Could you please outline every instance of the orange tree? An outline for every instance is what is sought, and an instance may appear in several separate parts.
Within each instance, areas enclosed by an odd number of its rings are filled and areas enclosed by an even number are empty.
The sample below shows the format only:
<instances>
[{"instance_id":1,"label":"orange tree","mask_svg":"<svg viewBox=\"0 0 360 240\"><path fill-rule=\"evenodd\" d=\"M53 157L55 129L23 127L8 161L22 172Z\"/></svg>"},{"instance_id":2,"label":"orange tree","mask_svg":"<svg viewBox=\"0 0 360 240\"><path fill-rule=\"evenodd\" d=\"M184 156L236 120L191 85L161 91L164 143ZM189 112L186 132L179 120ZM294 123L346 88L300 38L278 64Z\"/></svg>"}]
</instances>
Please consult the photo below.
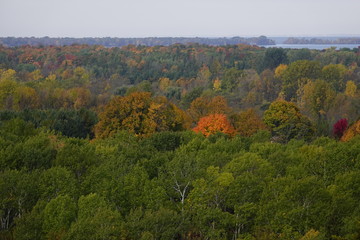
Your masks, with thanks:
<instances>
[{"instance_id":1,"label":"orange tree","mask_svg":"<svg viewBox=\"0 0 360 240\"><path fill-rule=\"evenodd\" d=\"M200 119L197 126L193 129L195 132L199 132L203 134L203 135L207 137L218 132L219 132L230 135L230 136L234 135L235 131L233 127L231 125L226 116L227 115L221 114L212 114L201 118Z\"/></svg>"},{"instance_id":2,"label":"orange tree","mask_svg":"<svg viewBox=\"0 0 360 240\"><path fill-rule=\"evenodd\" d=\"M115 97L104 107L104 111L99 114L99 121L95 128L95 136L98 138L104 138L115 134L117 131L126 130L139 136L148 136L159 131L176 131L186 129L187 118L184 112L173 104L168 101L165 97L152 97L150 92L136 92L124 97Z\"/></svg>"},{"instance_id":3,"label":"orange tree","mask_svg":"<svg viewBox=\"0 0 360 240\"><path fill-rule=\"evenodd\" d=\"M360 134L360 120L359 120L353 124L345 131L340 140L346 142L350 140L356 136Z\"/></svg>"}]
</instances>

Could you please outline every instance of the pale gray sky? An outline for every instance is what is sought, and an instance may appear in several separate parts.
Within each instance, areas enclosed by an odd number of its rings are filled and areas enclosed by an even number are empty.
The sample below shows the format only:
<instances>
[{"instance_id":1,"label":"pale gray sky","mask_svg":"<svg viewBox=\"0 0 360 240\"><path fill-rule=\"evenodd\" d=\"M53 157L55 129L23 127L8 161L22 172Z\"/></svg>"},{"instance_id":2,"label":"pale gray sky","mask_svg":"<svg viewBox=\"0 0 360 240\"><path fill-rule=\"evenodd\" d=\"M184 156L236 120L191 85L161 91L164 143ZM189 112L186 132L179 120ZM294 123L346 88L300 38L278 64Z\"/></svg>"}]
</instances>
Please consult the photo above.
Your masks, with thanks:
<instances>
[{"instance_id":1,"label":"pale gray sky","mask_svg":"<svg viewBox=\"0 0 360 240\"><path fill-rule=\"evenodd\" d=\"M170 36L175 37L188 36L210 37L255 36L264 35L268 36L333 35L360 35L360 0L29 0L0 0L0 36L31 37L29 36L41 37L45 36L54 37L160 37Z\"/></svg>"}]
</instances>

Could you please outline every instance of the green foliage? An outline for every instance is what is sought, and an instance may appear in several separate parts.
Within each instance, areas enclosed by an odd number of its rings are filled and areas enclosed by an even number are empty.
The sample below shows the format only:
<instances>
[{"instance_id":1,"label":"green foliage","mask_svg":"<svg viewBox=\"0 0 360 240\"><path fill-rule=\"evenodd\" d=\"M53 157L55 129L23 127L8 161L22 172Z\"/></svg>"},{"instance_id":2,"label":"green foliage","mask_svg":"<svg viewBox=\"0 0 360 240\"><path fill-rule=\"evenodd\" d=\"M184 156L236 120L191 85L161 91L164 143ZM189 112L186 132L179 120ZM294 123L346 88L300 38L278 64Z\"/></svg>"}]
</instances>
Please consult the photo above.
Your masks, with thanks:
<instances>
[{"instance_id":1,"label":"green foliage","mask_svg":"<svg viewBox=\"0 0 360 240\"><path fill-rule=\"evenodd\" d=\"M44 210L44 216L43 229L48 239L63 239L71 224L75 220L76 214L76 204L73 199L72 199L67 195L59 195L59 196L51 200L46 206Z\"/></svg>"},{"instance_id":2,"label":"green foliage","mask_svg":"<svg viewBox=\"0 0 360 240\"><path fill-rule=\"evenodd\" d=\"M244 76L244 72L235 68L231 68L224 71L224 75L221 84L222 82L222 88L229 92L233 92L239 85L241 81Z\"/></svg>"},{"instance_id":3,"label":"green foliage","mask_svg":"<svg viewBox=\"0 0 360 240\"><path fill-rule=\"evenodd\" d=\"M70 229L65 239L94 239L98 240L103 239L119 239L121 222L121 216L118 212L111 209L107 204L104 199L100 197L96 194L88 194L90 195L80 197L78 203L78 213L77 220L72 224Z\"/></svg>"},{"instance_id":4,"label":"green foliage","mask_svg":"<svg viewBox=\"0 0 360 240\"><path fill-rule=\"evenodd\" d=\"M70 196L76 196L77 192L76 181L74 176L70 171L65 168L59 167L53 167L44 171L43 171L40 177L39 182L39 191L41 195L41 198L45 200L49 200L58 196L67 194Z\"/></svg>"},{"instance_id":5,"label":"green foliage","mask_svg":"<svg viewBox=\"0 0 360 240\"><path fill-rule=\"evenodd\" d=\"M264 115L264 121L272 130L275 136L279 138L275 141L286 142L293 138L300 139L307 139L311 138L314 130L310 122L306 117L301 114L299 109L294 103L283 101L276 101L271 104L267 110Z\"/></svg>"},{"instance_id":6,"label":"green foliage","mask_svg":"<svg viewBox=\"0 0 360 240\"><path fill-rule=\"evenodd\" d=\"M88 142L84 140L76 139L67 139L64 145L59 150L57 154L54 162L56 166L64 167L70 170L75 175L78 180L82 177L91 166L96 164L96 158L95 149L93 145Z\"/></svg>"},{"instance_id":7,"label":"green foliage","mask_svg":"<svg viewBox=\"0 0 360 240\"><path fill-rule=\"evenodd\" d=\"M267 48L264 55L263 64L264 69L271 68L269 69L274 69L281 64L286 64L288 60L287 57L286 50L285 50L282 48Z\"/></svg>"},{"instance_id":8,"label":"green foliage","mask_svg":"<svg viewBox=\"0 0 360 240\"><path fill-rule=\"evenodd\" d=\"M300 60L290 64L287 69L285 69L282 75L283 85L283 91L285 95L286 100L296 99L296 93L299 88L305 84L306 84L305 79L316 79L320 77L321 71L320 64L317 62L305 60Z\"/></svg>"},{"instance_id":9,"label":"green foliage","mask_svg":"<svg viewBox=\"0 0 360 240\"><path fill-rule=\"evenodd\" d=\"M328 65L323 67L322 70L321 77L332 86L335 90L340 92L345 90L345 83L346 85L345 77L348 71L346 67L344 65L340 64L330 64Z\"/></svg>"}]
</instances>

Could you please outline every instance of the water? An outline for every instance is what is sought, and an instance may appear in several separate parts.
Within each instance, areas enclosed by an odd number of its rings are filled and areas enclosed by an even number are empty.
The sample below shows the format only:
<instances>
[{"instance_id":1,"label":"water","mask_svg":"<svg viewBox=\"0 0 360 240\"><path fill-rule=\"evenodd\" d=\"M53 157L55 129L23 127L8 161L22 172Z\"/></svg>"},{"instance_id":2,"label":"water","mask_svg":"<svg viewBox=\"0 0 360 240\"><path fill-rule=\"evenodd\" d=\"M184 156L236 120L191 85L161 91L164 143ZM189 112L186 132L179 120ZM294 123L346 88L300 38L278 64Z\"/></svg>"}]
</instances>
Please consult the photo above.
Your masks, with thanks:
<instances>
[{"instance_id":1,"label":"water","mask_svg":"<svg viewBox=\"0 0 360 240\"><path fill-rule=\"evenodd\" d=\"M299 49L308 48L308 49L321 50L327 49L332 47L336 47L336 49L347 48L351 49L355 48L359 48L360 44L277 44L275 45L271 45L261 46L264 47L269 48L273 47L282 48Z\"/></svg>"}]
</instances>

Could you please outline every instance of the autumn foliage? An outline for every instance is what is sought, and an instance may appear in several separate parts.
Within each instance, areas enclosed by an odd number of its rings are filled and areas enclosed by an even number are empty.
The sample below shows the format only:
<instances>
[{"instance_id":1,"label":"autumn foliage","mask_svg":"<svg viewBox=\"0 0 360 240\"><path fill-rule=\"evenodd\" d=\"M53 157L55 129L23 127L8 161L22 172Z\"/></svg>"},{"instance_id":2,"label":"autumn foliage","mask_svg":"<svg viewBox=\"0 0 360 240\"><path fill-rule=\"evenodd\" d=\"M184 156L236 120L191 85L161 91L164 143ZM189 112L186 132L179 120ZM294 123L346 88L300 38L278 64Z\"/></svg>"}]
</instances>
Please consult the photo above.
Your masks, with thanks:
<instances>
[{"instance_id":1,"label":"autumn foliage","mask_svg":"<svg viewBox=\"0 0 360 240\"><path fill-rule=\"evenodd\" d=\"M360 134L360 120L356 122L347 129L344 133L340 140L345 142L350 140L355 137L355 136Z\"/></svg>"},{"instance_id":2,"label":"autumn foliage","mask_svg":"<svg viewBox=\"0 0 360 240\"><path fill-rule=\"evenodd\" d=\"M341 119L337 121L333 126L333 132L334 136L338 139L340 139L343 135L348 126L348 122L347 119Z\"/></svg>"},{"instance_id":3,"label":"autumn foliage","mask_svg":"<svg viewBox=\"0 0 360 240\"><path fill-rule=\"evenodd\" d=\"M258 115L255 113L254 109L249 109L247 110L237 114L233 114L230 118L233 125L235 129L237 134L248 137L260 130L267 130L268 128Z\"/></svg>"},{"instance_id":4,"label":"autumn foliage","mask_svg":"<svg viewBox=\"0 0 360 240\"><path fill-rule=\"evenodd\" d=\"M106 105L103 112L99 114L100 121L95 127L95 134L97 138L102 138L112 136L118 131L125 130L140 136L148 136L156 132L163 131L171 131L184 130L186 123L186 116L183 111L163 97L159 97L153 98L149 92L135 92L128 96L122 97L115 97Z\"/></svg>"},{"instance_id":5,"label":"autumn foliage","mask_svg":"<svg viewBox=\"0 0 360 240\"><path fill-rule=\"evenodd\" d=\"M234 129L231 125L226 116L227 115L221 114L212 114L201 118L200 119L197 126L193 129L193 131L202 133L203 135L207 137L218 132L220 132L231 136L235 134L235 130Z\"/></svg>"},{"instance_id":6,"label":"autumn foliage","mask_svg":"<svg viewBox=\"0 0 360 240\"><path fill-rule=\"evenodd\" d=\"M199 97L194 100L191 104L189 109L188 110L189 114L192 118L194 122L198 122L201 117L207 116L211 114L225 114L230 113L231 109L228 105L227 101L224 97L220 96L217 96L212 98L206 97Z\"/></svg>"}]
</instances>

